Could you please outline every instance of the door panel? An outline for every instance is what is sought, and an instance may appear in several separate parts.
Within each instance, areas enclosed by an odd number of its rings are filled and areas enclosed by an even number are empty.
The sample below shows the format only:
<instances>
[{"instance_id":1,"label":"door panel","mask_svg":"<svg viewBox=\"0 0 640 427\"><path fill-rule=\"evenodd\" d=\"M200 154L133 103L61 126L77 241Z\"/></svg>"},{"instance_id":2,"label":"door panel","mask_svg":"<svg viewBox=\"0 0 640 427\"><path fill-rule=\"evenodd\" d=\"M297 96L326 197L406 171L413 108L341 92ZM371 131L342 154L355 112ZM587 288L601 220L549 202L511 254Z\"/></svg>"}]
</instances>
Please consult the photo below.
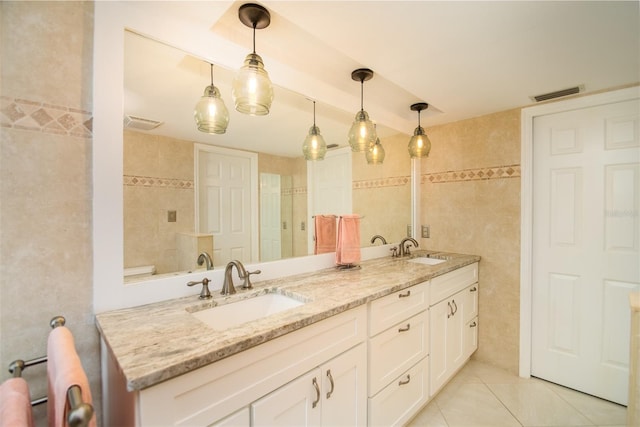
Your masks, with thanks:
<instances>
[{"instance_id":1,"label":"door panel","mask_svg":"<svg viewBox=\"0 0 640 427\"><path fill-rule=\"evenodd\" d=\"M625 404L627 399L629 322L628 293L640 289L640 228L638 222L640 207L640 142L639 131L640 103L635 100L536 117L534 121L533 160L534 192L533 196L532 375L614 401Z\"/></svg>"}]
</instances>

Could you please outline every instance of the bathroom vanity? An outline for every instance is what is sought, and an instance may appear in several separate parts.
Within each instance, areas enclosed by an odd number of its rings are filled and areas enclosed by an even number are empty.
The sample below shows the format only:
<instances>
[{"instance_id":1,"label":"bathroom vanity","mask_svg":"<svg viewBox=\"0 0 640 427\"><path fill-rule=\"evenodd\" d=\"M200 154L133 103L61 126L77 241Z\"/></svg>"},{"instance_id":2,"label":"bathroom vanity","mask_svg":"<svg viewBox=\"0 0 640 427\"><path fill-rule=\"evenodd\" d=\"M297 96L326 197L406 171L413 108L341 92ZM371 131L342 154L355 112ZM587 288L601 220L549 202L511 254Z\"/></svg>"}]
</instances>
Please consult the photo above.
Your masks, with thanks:
<instances>
[{"instance_id":1,"label":"bathroom vanity","mask_svg":"<svg viewBox=\"0 0 640 427\"><path fill-rule=\"evenodd\" d=\"M101 334L105 424L151 426L166 425L269 426L336 425L402 425L411 419L463 365L477 347L478 256L437 253L423 262L387 257L365 261L358 270L329 269L257 283L254 290L239 291L236 295L200 302L197 292L191 297L97 314L97 324ZM227 306L242 309L249 300L267 294L276 294L300 302L277 313L220 327L217 320L208 320L201 313Z\"/></svg>"}]
</instances>

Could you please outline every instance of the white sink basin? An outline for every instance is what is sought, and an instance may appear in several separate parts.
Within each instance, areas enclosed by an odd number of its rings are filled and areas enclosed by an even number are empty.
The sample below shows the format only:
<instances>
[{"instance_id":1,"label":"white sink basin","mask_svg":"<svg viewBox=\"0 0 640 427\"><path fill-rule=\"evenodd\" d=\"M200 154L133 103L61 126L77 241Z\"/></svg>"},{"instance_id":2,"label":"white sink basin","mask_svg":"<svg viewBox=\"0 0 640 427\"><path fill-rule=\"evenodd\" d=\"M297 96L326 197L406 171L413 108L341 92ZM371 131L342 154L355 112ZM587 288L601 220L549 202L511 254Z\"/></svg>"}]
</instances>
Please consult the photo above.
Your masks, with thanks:
<instances>
[{"instance_id":1,"label":"white sink basin","mask_svg":"<svg viewBox=\"0 0 640 427\"><path fill-rule=\"evenodd\" d=\"M416 257L409 260L407 261L419 264L430 265L436 265L445 262L446 260L439 259L435 258L420 257Z\"/></svg>"},{"instance_id":2,"label":"white sink basin","mask_svg":"<svg viewBox=\"0 0 640 427\"><path fill-rule=\"evenodd\" d=\"M206 324L214 330L224 330L245 323L257 320L305 304L301 301L278 293L269 293L230 303L191 313L195 317Z\"/></svg>"}]
</instances>

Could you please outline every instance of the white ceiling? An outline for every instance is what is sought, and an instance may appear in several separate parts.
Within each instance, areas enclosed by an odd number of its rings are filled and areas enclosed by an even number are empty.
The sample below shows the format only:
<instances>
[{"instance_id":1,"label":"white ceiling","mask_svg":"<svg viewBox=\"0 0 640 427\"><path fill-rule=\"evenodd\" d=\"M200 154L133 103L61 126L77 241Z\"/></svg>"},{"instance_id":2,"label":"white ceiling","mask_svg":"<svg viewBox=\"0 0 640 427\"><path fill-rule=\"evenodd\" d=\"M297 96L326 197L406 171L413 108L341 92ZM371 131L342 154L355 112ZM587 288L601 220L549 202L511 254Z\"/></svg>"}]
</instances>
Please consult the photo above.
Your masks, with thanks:
<instances>
[{"instance_id":1,"label":"white ceiling","mask_svg":"<svg viewBox=\"0 0 640 427\"><path fill-rule=\"evenodd\" d=\"M196 52L182 46L179 51L138 36L127 37L125 64L125 113L166 122L154 132L187 139L296 157L313 119L311 99L317 100L317 122L327 142L345 146L348 127L360 105L360 83L350 79L353 69L364 67L374 70L376 76L364 84L364 108L379 125L381 139L397 132L411 134L417 123L417 114L408 108L412 103L424 101L432 106L422 114L423 126L446 123L533 104L529 97L583 84L587 93L640 82L640 15L638 2L548 1L473 2L443 1L260 1L271 13L271 26L256 32L256 52L261 55L272 80L278 86L271 113L265 117L247 117L234 111L229 82L251 48L252 30L241 23L236 13L243 2L218 1L171 4L164 2L139 2L156 13L170 8L172 19L184 20L205 33L211 52ZM193 107L211 79L206 61L215 62L214 79L232 116L226 135L207 135L194 130ZM169 34L164 41L173 45Z\"/></svg>"}]
</instances>

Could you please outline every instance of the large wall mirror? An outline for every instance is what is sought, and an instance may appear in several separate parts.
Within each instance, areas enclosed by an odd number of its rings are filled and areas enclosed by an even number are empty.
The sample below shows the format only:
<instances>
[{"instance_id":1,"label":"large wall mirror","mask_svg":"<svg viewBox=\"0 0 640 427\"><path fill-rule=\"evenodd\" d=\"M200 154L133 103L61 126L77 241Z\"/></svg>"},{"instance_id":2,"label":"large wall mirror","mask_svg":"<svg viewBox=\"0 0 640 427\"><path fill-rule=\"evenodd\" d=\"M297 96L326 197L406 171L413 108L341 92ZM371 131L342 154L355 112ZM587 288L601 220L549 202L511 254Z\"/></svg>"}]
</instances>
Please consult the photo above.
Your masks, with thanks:
<instances>
[{"instance_id":1,"label":"large wall mirror","mask_svg":"<svg viewBox=\"0 0 640 427\"><path fill-rule=\"evenodd\" d=\"M247 116L235 111L231 94L231 82L235 72L217 64L213 68L213 80L229 110L230 120L226 133L221 135L203 133L197 130L193 116L194 106L212 80L210 61L194 54L129 30L124 30L123 230L123 261L128 283L148 279L149 266L158 275L186 273L199 268L196 264L197 255L204 250L212 255L215 266L224 265L230 259L240 258L246 264L313 254L310 243L313 213L332 214L317 206L309 213L308 167L301 150L302 143L313 122L313 103L303 95L276 85L273 105L269 116ZM378 124L378 132L387 154L383 165L368 165L363 154L354 153L351 160L351 182L346 183L352 192L351 210L361 216L361 246L369 246L374 235L382 235L389 242L396 242L407 235L407 227L411 222L410 161L406 151L407 136ZM242 205L250 217L243 219L234 214L226 218L217 211L218 200L205 200L205 161L211 155L223 166L240 156L255 160L249 184L250 206ZM318 102L316 106L316 121L326 141L338 151L347 149L347 134L355 114ZM223 232L246 230L250 235L247 251L222 252ZM217 226L206 226L208 216Z\"/></svg>"}]
</instances>

